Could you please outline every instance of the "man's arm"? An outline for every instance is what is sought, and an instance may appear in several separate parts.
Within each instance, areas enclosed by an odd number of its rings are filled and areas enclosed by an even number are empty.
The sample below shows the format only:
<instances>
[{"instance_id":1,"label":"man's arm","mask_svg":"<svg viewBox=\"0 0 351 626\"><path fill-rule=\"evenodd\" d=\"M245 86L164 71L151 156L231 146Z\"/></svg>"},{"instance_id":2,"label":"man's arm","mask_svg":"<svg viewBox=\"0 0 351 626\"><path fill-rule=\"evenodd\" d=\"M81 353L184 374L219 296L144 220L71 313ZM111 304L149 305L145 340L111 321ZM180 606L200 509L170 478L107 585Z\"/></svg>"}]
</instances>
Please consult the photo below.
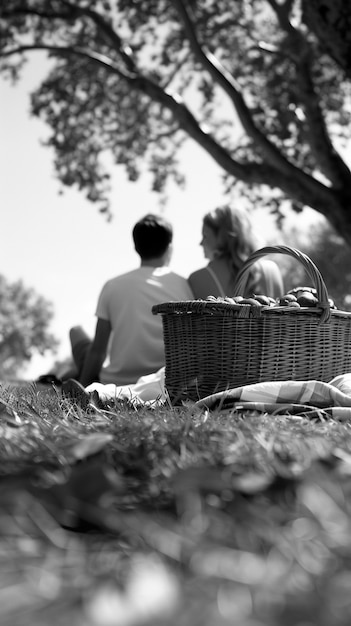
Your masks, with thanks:
<instances>
[{"instance_id":1,"label":"man's arm","mask_svg":"<svg viewBox=\"0 0 351 626\"><path fill-rule=\"evenodd\" d=\"M106 357L109 338L111 333L111 326L110 321L98 318L96 326L95 336L91 346L87 354L79 381L85 387L94 382L99 380L100 371Z\"/></svg>"}]
</instances>

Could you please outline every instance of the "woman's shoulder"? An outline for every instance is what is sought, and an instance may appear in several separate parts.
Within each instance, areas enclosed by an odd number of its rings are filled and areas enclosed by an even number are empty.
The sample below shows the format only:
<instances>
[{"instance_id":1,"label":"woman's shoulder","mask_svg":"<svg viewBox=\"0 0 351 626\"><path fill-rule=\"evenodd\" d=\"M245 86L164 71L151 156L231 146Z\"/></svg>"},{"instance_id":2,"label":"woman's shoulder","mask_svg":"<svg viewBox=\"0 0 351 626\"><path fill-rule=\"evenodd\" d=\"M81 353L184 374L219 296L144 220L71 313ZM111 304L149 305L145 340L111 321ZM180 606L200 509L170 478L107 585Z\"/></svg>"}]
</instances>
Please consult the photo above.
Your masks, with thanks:
<instances>
[{"instance_id":1,"label":"woman's shoulder","mask_svg":"<svg viewBox=\"0 0 351 626\"><path fill-rule=\"evenodd\" d=\"M213 259L205 266L196 270L190 274L189 279L207 280L214 275L221 279L224 275L226 279L227 277L228 269L226 263L221 260L223 259Z\"/></svg>"},{"instance_id":2,"label":"woman's shoulder","mask_svg":"<svg viewBox=\"0 0 351 626\"><path fill-rule=\"evenodd\" d=\"M206 266L193 271L188 278L188 282L194 294L198 297L202 297L203 290L206 290L208 279L209 281L209 274L208 267ZM201 296L197 295L201 292Z\"/></svg>"},{"instance_id":3,"label":"woman's shoulder","mask_svg":"<svg viewBox=\"0 0 351 626\"><path fill-rule=\"evenodd\" d=\"M203 277L202 276L207 274L208 270L207 266L206 266L204 267L203 267L193 271L189 276L188 280L195 279Z\"/></svg>"},{"instance_id":4,"label":"woman's shoulder","mask_svg":"<svg viewBox=\"0 0 351 626\"><path fill-rule=\"evenodd\" d=\"M221 295L222 289L221 284L216 272L213 267L213 263L211 261L208 265L190 274L188 281L193 292L195 298L205 298L210 295L216 296Z\"/></svg>"}]
</instances>

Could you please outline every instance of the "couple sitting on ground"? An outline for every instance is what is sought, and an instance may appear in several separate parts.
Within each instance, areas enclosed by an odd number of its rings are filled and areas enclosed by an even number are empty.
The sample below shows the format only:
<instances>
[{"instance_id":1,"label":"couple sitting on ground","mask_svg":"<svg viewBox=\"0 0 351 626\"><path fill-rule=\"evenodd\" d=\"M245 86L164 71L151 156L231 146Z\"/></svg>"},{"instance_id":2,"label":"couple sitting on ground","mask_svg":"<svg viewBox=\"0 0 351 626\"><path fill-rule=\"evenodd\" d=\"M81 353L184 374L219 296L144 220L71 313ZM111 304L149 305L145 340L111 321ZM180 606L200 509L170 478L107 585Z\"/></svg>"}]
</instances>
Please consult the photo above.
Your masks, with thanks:
<instances>
[{"instance_id":1,"label":"couple sitting on ground","mask_svg":"<svg viewBox=\"0 0 351 626\"><path fill-rule=\"evenodd\" d=\"M237 274L244 262L258 246L253 233L250 219L244 211L224 206L204 216L201 242L205 257L210 260L207 266L191 274L187 280L169 268L172 252L173 227L160 216L149 214L136 223L132 232L135 249L141 260L140 267L110 280L103 287L99 297L96 312L97 319L95 335L92 341L80 325L71 329L70 336L73 358L76 370L63 385L63 392L70 397L95 382L118 386L133 385L142 377L160 371L164 366L164 351L162 321L159 315L152 315L152 306L161 302L203 299L210 295L219 296L231 295ZM248 274L247 284L243 294L248 297L254 293L277 297L283 293L283 281L277 265L272 261L264 259L257 262Z\"/></svg>"}]
</instances>

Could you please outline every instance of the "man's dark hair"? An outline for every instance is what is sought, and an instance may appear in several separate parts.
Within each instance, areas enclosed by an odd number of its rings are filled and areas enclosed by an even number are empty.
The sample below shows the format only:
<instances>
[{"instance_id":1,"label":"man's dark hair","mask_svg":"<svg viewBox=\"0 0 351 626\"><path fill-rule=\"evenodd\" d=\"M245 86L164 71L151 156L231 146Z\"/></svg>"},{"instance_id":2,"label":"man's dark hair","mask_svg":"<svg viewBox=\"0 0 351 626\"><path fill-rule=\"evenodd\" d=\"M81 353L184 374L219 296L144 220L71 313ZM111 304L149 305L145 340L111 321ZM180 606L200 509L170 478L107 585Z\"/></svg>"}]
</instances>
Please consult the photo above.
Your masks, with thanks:
<instances>
[{"instance_id":1,"label":"man's dark hair","mask_svg":"<svg viewBox=\"0 0 351 626\"><path fill-rule=\"evenodd\" d=\"M135 224L132 232L135 249L142 259L146 260L159 257L163 255L172 241L173 235L173 230L170 223L160 216L152 214L148 214Z\"/></svg>"}]
</instances>

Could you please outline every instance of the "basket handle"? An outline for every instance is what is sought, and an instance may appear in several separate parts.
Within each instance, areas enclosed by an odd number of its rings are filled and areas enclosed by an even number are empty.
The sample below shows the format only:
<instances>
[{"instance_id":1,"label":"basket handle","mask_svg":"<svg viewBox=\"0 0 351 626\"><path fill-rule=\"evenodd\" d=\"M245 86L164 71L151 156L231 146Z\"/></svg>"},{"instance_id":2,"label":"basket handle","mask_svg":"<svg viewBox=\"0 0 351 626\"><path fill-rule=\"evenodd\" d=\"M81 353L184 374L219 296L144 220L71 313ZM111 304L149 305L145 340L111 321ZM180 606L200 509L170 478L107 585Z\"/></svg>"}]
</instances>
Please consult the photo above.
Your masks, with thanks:
<instances>
[{"instance_id":1,"label":"basket handle","mask_svg":"<svg viewBox=\"0 0 351 626\"><path fill-rule=\"evenodd\" d=\"M330 318L330 307L329 298L326 286L322 277L317 267L309 257L297 249L282 245L277 246L266 246L254 252L246 261L237 275L236 282L234 286L234 296L239 295L245 285L245 276L250 266L262 257L271 254L286 254L296 259L301 263L311 279L317 292L318 306L322 309L321 322L327 322Z\"/></svg>"}]
</instances>

